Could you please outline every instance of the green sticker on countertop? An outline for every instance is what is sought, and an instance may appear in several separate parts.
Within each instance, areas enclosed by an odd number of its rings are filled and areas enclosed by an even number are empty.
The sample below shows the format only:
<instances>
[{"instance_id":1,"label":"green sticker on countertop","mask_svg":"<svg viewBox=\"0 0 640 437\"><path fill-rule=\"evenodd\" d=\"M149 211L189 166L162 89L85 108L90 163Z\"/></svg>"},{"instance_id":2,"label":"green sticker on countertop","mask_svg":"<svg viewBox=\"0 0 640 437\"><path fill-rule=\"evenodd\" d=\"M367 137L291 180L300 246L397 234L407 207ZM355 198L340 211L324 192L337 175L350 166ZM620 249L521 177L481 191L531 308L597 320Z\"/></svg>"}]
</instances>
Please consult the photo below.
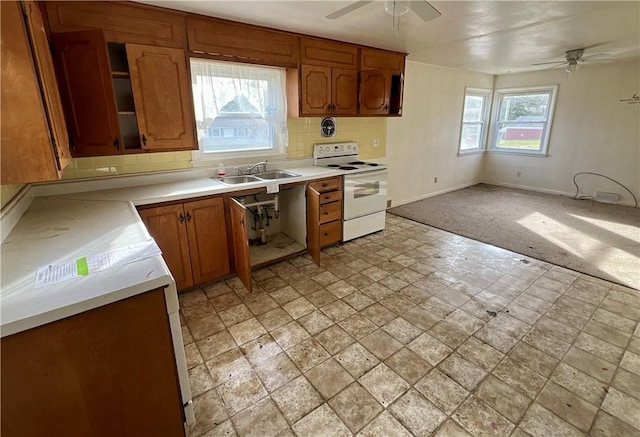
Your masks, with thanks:
<instances>
[{"instance_id":1,"label":"green sticker on countertop","mask_svg":"<svg viewBox=\"0 0 640 437\"><path fill-rule=\"evenodd\" d=\"M87 276L89 273L88 263L86 257L84 257L76 259L76 264L77 274L81 276Z\"/></svg>"}]
</instances>

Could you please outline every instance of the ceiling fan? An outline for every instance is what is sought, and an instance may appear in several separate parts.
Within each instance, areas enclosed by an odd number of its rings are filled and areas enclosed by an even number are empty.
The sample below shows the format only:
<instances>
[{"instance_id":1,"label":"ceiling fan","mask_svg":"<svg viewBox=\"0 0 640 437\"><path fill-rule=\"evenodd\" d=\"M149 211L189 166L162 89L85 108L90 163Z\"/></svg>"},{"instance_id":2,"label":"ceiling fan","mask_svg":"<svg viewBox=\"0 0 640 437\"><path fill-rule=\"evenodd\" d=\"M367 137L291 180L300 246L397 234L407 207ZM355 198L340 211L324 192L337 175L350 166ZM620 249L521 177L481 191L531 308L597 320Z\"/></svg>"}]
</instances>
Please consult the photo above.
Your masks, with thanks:
<instances>
[{"instance_id":1,"label":"ceiling fan","mask_svg":"<svg viewBox=\"0 0 640 437\"><path fill-rule=\"evenodd\" d=\"M535 63L531 65L549 65L556 64L549 68L556 68L562 65L565 65L565 70L568 75L574 76L578 65L585 62L589 62L610 61L610 59L592 59L603 54L600 53L584 57L585 50L594 46L582 48L569 50L565 52L565 61L556 61L539 63Z\"/></svg>"},{"instance_id":2,"label":"ceiling fan","mask_svg":"<svg viewBox=\"0 0 640 437\"><path fill-rule=\"evenodd\" d=\"M438 17L442 14L425 0L384 0L384 6L385 12L393 17L393 27L399 26L399 18L410 11L410 10L426 22ZM374 2L374 0L359 0L326 16L327 19L336 19L341 17L369 4Z\"/></svg>"}]
</instances>

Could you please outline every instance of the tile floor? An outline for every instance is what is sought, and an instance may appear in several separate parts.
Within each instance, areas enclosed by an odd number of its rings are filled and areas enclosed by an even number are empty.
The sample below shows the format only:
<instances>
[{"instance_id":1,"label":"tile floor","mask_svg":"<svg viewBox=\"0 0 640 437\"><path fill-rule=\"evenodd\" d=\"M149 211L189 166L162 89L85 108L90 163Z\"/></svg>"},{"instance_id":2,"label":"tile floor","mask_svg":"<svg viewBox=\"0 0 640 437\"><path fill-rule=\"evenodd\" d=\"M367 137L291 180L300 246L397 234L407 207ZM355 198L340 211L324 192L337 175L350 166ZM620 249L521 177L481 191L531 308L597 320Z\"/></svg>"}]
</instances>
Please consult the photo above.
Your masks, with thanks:
<instances>
[{"instance_id":1,"label":"tile floor","mask_svg":"<svg viewBox=\"0 0 640 437\"><path fill-rule=\"evenodd\" d=\"M197 422L187 430L190 436L425 436L640 436L640 292L393 216L389 214L386 230L324 251L320 268L305 255L254 272L254 292L251 296L236 277L180 295L184 339Z\"/></svg>"}]
</instances>

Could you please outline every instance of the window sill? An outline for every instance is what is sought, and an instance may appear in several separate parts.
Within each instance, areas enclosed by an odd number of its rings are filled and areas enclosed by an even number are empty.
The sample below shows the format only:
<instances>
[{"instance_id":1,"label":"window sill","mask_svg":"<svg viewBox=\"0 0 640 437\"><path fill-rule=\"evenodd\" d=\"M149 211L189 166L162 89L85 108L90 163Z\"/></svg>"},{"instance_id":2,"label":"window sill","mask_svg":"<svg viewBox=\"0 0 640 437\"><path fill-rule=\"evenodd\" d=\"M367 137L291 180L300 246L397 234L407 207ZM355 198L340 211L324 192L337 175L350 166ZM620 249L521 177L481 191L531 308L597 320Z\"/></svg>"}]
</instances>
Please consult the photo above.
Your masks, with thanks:
<instances>
[{"instance_id":1,"label":"window sill","mask_svg":"<svg viewBox=\"0 0 640 437\"><path fill-rule=\"evenodd\" d=\"M471 150L457 153L457 156L460 157L471 155L478 155L483 154L487 151L483 149L473 149L475 150Z\"/></svg>"},{"instance_id":2,"label":"window sill","mask_svg":"<svg viewBox=\"0 0 640 437\"><path fill-rule=\"evenodd\" d=\"M491 154L511 155L518 156L525 156L539 158L545 158L549 156L547 153L541 152L534 152L512 151L508 151L491 149L486 151Z\"/></svg>"}]
</instances>

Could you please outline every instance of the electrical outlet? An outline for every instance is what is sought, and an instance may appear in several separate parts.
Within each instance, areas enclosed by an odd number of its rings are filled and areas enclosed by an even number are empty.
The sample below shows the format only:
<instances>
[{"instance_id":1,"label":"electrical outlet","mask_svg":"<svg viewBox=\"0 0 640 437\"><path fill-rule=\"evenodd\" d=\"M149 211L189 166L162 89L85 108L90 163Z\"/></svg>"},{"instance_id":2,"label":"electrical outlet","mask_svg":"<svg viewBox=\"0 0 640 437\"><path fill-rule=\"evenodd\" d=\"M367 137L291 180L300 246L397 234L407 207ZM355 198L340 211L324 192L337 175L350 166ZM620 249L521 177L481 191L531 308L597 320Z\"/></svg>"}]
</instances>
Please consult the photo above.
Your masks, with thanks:
<instances>
[{"instance_id":1,"label":"electrical outlet","mask_svg":"<svg viewBox=\"0 0 640 437\"><path fill-rule=\"evenodd\" d=\"M521 171L517 171L516 175L517 177L521 177L522 173Z\"/></svg>"},{"instance_id":2,"label":"electrical outlet","mask_svg":"<svg viewBox=\"0 0 640 437\"><path fill-rule=\"evenodd\" d=\"M438 183L438 177L434 177L434 183Z\"/></svg>"},{"instance_id":3,"label":"electrical outlet","mask_svg":"<svg viewBox=\"0 0 640 437\"><path fill-rule=\"evenodd\" d=\"M373 140L373 147L379 147L380 143L379 142L379 138L378 140L377 138Z\"/></svg>"}]
</instances>

